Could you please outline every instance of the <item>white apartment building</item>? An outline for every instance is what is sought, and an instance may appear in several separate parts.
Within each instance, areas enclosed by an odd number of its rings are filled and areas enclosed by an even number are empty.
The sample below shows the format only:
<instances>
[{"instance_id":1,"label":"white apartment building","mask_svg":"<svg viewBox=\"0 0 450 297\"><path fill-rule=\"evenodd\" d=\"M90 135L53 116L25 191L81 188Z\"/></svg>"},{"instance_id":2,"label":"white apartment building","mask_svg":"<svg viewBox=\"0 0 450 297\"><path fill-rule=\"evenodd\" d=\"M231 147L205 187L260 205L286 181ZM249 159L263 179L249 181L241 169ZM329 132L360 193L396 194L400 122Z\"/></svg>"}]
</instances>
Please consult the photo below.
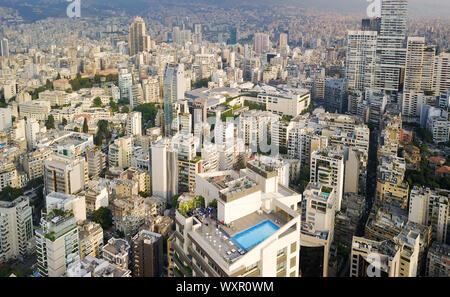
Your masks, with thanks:
<instances>
[{"instance_id":1,"label":"white apartment building","mask_svg":"<svg viewBox=\"0 0 450 297\"><path fill-rule=\"evenodd\" d=\"M39 100L45 101L49 102L51 106L62 106L68 104L70 104L70 99L73 95L69 94L64 91L55 91L47 90L39 93Z\"/></svg>"},{"instance_id":2,"label":"white apartment building","mask_svg":"<svg viewBox=\"0 0 450 297\"><path fill-rule=\"evenodd\" d=\"M110 144L108 153L109 165L114 167L118 167L123 169L131 166L132 152L132 139L131 135L126 137L122 137L115 140L113 144Z\"/></svg>"},{"instance_id":3,"label":"white apartment building","mask_svg":"<svg viewBox=\"0 0 450 297\"><path fill-rule=\"evenodd\" d=\"M172 203L171 198L178 193L178 158L176 153L171 148L171 144L164 139L151 145L151 157L150 163L151 173L152 195L166 199L166 203Z\"/></svg>"},{"instance_id":4,"label":"white apartment building","mask_svg":"<svg viewBox=\"0 0 450 297\"><path fill-rule=\"evenodd\" d=\"M161 102L160 91L160 85L159 78L155 76L156 77L151 77L142 81L142 86L144 97L144 102L148 103L155 102Z\"/></svg>"},{"instance_id":5,"label":"white apartment building","mask_svg":"<svg viewBox=\"0 0 450 297\"><path fill-rule=\"evenodd\" d=\"M450 87L450 53L442 53L435 57L434 63L433 78L433 89L436 95L447 91Z\"/></svg>"},{"instance_id":6,"label":"white apartment building","mask_svg":"<svg viewBox=\"0 0 450 297\"><path fill-rule=\"evenodd\" d=\"M406 90L418 90L431 91L433 84L433 65L435 58L435 48L430 46L425 46L425 37L408 37L407 43L405 75L404 88Z\"/></svg>"},{"instance_id":7,"label":"white apartment building","mask_svg":"<svg viewBox=\"0 0 450 297\"><path fill-rule=\"evenodd\" d=\"M250 165L239 174L233 171L224 171L201 174L197 175L195 194L204 196L206 204L216 199L218 207L218 220L224 223L217 225L195 216L187 217L177 211L176 216L177 226L174 239L171 244L175 254L174 259L178 271L183 275L190 275L183 267L187 266L192 267L192 276L222 277L235 276L255 277L278 276L298 277L298 257L299 245L300 217L296 207L302 196L278 184L278 173L261 164ZM266 227L271 228L270 234L260 236L259 240L244 243L249 232L258 232L258 228Z\"/></svg>"},{"instance_id":8,"label":"white apartment building","mask_svg":"<svg viewBox=\"0 0 450 297\"><path fill-rule=\"evenodd\" d=\"M322 185L334 188L336 194L335 195L336 209L338 212L341 208L341 203L343 195L344 187L344 157L342 153L334 152L328 149L323 149L315 151L311 154L310 182L315 183L321 183Z\"/></svg>"},{"instance_id":9,"label":"white apartment building","mask_svg":"<svg viewBox=\"0 0 450 297\"><path fill-rule=\"evenodd\" d=\"M142 135L142 113L140 112L133 112L129 113L127 118L126 127L127 135L135 136L139 136Z\"/></svg>"},{"instance_id":10,"label":"white apartment building","mask_svg":"<svg viewBox=\"0 0 450 297\"><path fill-rule=\"evenodd\" d=\"M319 182L310 182L303 193L301 230L300 239L301 246L300 251L301 254L307 253L306 248L310 249L314 248L324 250L321 256L323 259L323 263L318 263L322 268L321 275L325 278L328 274L328 262L331 242L333 242L334 232L334 224L336 208L337 204L335 200L337 199L336 192L333 187L328 187ZM307 258L308 254L302 256ZM299 266L303 266L301 262Z\"/></svg>"},{"instance_id":11,"label":"white apartment building","mask_svg":"<svg viewBox=\"0 0 450 297\"><path fill-rule=\"evenodd\" d=\"M59 210L54 210L46 215L44 212L41 222L41 227L36 230L36 252L38 260L37 266L40 275L46 277L60 277L64 275L71 264L79 260L79 240L78 229L75 218L70 212Z\"/></svg>"},{"instance_id":12,"label":"white apartment building","mask_svg":"<svg viewBox=\"0 0 450 297\"><path fill-rule=\"evenodd\" d=\"M118 81L120 92L120 98L123 99L130 99L132 83L132 76L130 72L129 74L127 69L121 69L119 75L119 81Z\"/></svg>"},{"instance_id":13,"label":"white apartment building","mask_svg":"<svg viewBox=\"0 0 450 297\"><path fill-rule=\"evenodd\" d=\"M21 118L34 119L41 121L44 121L49 113L51 109L50 105L51 106L49 101L38 100L35 100L26 102L19 104L19 114Z\"/></svg>"},{"instance_id":14,"label":"white apartment building","mask_svg":"<svg viewBox=\"0 0 450 297\"><path fill-rule=\"evenodd\" d=\"M376 57L377 39L377 31L349 31L347 37L347 48L345 70L345 75L350 89L355 90L363 91L367 88L373 87L375 78Z\"/></svg>"},{"instance_id":15,"label":"white apartment building","mask_svg":"<svg viewBox=\"0 0 450 297\"><path fill-rule=\"evenodd\" d=\"M443 117L437 116L439 117L428 117L427 123L426 125L427 129L431 132L433 138L433 142L437 144L444 144L448 142L450 137L450 122L447 117Z\"/></svg>"},{"instance_id":16,"label":"white apartment building","mask_svg":"<svg viewBox=\"0 0 450 297\"><path fill-rule=\"evenodd\" d=\"M0 262L14 258L25 256L29 250L31 240L33 235L32 208L29 203L29 198L22 196L11 202L0 201Z\"/></svg>"},{"instance_id":17,"label":"white apartment building","mask_svg":"<svg viewBox=\"0 0 450 297\"><path fill-rule=\"evenodd\" d=\"M9 108L0 108L0 131L3 131L11 127L12 126L12 122L11 111Z\"/></svg>"},{"instance_id":18,"label":"white apartment building","mask_svg":"<svg viewBox=\"0 0 450 297\"><path fill-rule=\"evenodd\" d=\"M449 244L450 242L450 207L449 205L450 191L439 189L420 188L415 186L410 193L409 206L409 213L408 220L420 224L428 226L432 226L433 237L437 242Z\"/></svg>"},{"instance_id":19,"label":"white apartment building","mask_svg":"<svg viewBox=\"0 0 450 297\"><path fill-rule=\"evenodd\" d=\"M45 204L47 213L50 213L52 210L57 209L67 211L71 211L73 214L77 223L83 223L86 219L86 204L85 197L81 195L72 195L61 193L56 192L52 192L46 196Z\"/></svg>"}]
</instances>

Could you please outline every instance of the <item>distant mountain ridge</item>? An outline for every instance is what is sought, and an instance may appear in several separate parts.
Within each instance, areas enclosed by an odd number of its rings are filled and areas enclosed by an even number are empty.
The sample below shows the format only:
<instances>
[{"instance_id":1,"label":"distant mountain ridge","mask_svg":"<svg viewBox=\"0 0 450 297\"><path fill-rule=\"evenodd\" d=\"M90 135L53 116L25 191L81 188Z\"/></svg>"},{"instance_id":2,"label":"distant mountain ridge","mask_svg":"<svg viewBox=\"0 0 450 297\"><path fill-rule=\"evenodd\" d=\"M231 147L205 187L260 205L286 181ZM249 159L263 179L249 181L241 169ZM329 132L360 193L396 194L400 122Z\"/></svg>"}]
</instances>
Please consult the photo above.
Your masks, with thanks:
<instances>
[{"instance_id":1,"label":"distant mountain ridge","mask_svg":"<svg viewBox=\"0 0 450 297\"><path fill-rule=\"evenodd\" d=\"M131 0L127 1L119 0L81 0L82 15L89 16L103 15L108 16L119 14L123 12L130 15L140 14L147 11L154 7L158 7L162 6L169 7L198 7L203 6L223 8L240 7L253 8L261 8L284 5L295 6L301 8L312 8L323 11L331 11L345 13L358 13L365 14L366 9L370 3L366 0ZM19 11L23 18L29 21L33 21L49 17L62 17L66 16L66 9L69 4L66 0L26 0L22 1L12 0L0 0L0 6L13 8ZM409 11L411 15L422 15L444 17L449 17L450 7L450 1L446 0L409 0Z\"/></svg>"}]
</instances>

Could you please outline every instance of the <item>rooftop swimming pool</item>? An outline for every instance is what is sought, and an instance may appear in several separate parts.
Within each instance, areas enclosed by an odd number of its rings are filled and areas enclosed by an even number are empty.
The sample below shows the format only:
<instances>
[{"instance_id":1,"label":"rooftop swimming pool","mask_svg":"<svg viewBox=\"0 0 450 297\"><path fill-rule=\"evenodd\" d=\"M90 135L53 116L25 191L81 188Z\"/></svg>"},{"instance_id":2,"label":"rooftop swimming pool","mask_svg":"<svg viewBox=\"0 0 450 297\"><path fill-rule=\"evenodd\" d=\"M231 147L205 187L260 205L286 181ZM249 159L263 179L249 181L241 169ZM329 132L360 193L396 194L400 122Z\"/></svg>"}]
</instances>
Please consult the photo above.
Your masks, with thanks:
<instances>
[{"instance_id":1,"label":"rooftop swimming pool","mask_svg":"<svg viewBox=\"0 0 450 297\"><path fill-rule=\"evenodd\" d=\"M277 231L280 228L276 224L269 220L263 222L237 234L232 237L232 239L240 248L244 250L248 250L254 246L260 243Z\"/></svg>"}]
</instances>

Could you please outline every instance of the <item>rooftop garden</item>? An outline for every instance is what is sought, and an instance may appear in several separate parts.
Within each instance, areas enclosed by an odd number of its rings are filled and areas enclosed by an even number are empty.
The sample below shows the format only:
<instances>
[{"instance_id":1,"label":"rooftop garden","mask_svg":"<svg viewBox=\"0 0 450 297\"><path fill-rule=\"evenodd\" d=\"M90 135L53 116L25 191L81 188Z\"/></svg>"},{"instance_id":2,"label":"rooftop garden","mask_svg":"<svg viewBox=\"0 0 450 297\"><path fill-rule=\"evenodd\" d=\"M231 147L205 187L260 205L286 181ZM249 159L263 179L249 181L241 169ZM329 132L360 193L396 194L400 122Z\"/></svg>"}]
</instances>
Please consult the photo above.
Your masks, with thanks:
<instances>
[{"instance_id":1,"label":"rooftop garden","mask_svg":"<svg viewBox=\"0 0 450 297\"><path fill-rule=\"evenodd\" d=\"M332 192L332 188L327 187L323 186L322 189L322 193L330 194Z\"/></svg>"}]
</instances>

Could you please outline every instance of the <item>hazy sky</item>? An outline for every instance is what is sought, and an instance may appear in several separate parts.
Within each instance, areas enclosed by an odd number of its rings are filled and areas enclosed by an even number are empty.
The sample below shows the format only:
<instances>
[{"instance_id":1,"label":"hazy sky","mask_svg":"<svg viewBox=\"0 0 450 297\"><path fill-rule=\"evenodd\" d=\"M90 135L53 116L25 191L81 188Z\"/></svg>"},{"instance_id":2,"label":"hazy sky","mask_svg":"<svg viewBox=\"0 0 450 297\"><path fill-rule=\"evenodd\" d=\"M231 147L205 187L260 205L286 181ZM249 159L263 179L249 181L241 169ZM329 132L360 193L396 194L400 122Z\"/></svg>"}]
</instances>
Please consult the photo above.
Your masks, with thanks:
<instances>
[{"instance_id":1,"label":"hazy sky","mask_svg":"<svg viewBox=\"0 0 450 297\"><path fill-rule=\"evenodd\" d=\"M365 0L292 0L290 1L301 3L307 6L312 6L319 9L323 10L324 7L337 11L348 12L357 12L359 11L364 12L368 6L373 0L369 1ZM409 0L408 10L410 15L417 15L440 16L450 16L450 0Z\"/></svg>"}]
</instances>

